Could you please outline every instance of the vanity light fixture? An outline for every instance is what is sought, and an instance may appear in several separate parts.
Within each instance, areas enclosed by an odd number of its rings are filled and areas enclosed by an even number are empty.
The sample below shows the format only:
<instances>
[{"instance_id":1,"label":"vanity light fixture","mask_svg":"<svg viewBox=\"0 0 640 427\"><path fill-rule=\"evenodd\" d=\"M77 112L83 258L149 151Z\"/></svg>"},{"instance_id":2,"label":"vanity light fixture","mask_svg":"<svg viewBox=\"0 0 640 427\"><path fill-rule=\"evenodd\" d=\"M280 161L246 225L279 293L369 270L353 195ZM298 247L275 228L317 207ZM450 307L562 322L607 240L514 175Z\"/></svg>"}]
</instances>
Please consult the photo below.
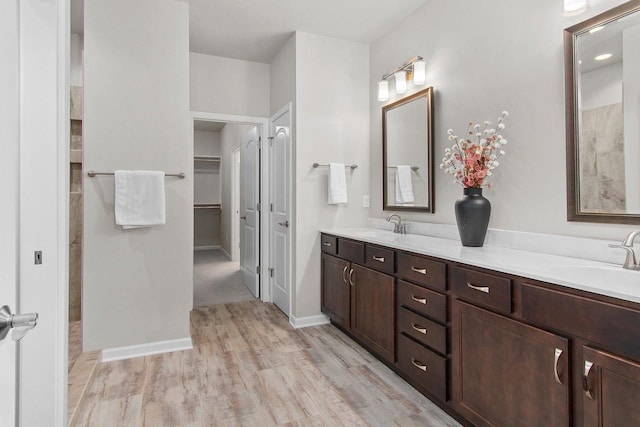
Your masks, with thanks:
<instances>
[{"instance_id":1,"label":"vanity light fixture","mask_svg":"<svg viewBox=\"0 0 640 427\"><path fill-rule=\"evenodd\" d=\"M394 75L395 81L395 90L397 94L405 93L407 89L407 79L411 79L414 85L423 85L426 81L425 63L423 57L419 56L415 56L396 69L384 75L378 83L378 101L387 101L389 98L389 88L387 79Z\"/></svg>"},{"instance_id":2,"label":"vanity light fixture","mask_svg":"<svg viewBox=\"0 0 640 427\"><path fill-rule=\"evenodd\" d=\"M577 15L584 12L589 8L589 4L588 0L563 0L563 15L568 16L572 16Z\"/></svg>"},{"instance_id":3,"label":"vanity light fixture","mask_svg":"<svg viewBox=\"0 0 640 427\"><path fill-rule=\"evenodd\" d=\"M612 54L610 53L607 53L599 55L594 58L596 61L600 61L608 59L612 57Z\"/></svg>"}]
</instances>

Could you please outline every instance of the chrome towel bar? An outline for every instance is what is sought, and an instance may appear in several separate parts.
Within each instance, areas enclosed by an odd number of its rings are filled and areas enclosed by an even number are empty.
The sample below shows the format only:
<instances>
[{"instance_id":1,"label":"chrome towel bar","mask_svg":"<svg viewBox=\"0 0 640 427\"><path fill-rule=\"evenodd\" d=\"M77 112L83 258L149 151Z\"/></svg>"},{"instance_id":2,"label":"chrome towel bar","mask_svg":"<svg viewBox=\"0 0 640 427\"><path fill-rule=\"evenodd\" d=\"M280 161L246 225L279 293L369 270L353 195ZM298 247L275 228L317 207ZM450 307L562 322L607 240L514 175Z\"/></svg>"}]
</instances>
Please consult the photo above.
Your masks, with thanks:
<instances>
[{"instance_id":1,"label":"chrome towel bar","mask_svg":"<svg viewBox=\"0 0 640 427\"><path fill-rule=\"evenodd\" d=\"M87 172L88 177L94 177L98 175L107 176L113 176L115 172L96 172L92 170ZM166 177L177 177L181 179L184 179L186 175L182 172L175 174L165 174Z\"/></svg>"}]
</instances>

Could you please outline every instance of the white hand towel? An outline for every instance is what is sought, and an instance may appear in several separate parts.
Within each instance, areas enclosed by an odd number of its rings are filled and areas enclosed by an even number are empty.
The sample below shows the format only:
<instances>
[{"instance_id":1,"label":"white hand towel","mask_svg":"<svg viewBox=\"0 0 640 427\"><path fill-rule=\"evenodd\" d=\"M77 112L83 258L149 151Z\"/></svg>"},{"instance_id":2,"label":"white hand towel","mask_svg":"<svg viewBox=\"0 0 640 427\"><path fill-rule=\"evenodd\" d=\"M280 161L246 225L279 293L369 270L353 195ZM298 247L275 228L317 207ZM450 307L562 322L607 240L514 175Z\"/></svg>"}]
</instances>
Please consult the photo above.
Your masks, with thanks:
<instances>
[{"instance_id":1,"label":"white hand towel","mask_svg":"<svg viewBox=\"0 0 640 427\"><path fill-rule=\"evenodd\" d=\"M399 204L403 204L414 203L415 200L412 185L412 170L410 166L406 165L398 165L396 169L396 181L395 185L396 203Z\"/></svg>"},{"instance_id":2,"label":"white hand towel","mask_svg":"<svg viewBox=\"0 0 640 427\"><path fill-rule=\"evenodd\" d=\"M162 225L166 224L165 200L164 171L146 171L116 170L114 174L115 188L115 216L116 224L121 226L125 229L146 227L156 225Z\"/></svg>"},{"instance_id":3,"label":"white hand towel","mask_svg":"<svg viewBox=\"0 0 640 427\"><path fill-rule=\"evenodd\" d=\"M347 203L348 200L347 195L345 165L341 163L329 163L328 190L328 204L332 204Z\"/></svg>"}]
</instances>

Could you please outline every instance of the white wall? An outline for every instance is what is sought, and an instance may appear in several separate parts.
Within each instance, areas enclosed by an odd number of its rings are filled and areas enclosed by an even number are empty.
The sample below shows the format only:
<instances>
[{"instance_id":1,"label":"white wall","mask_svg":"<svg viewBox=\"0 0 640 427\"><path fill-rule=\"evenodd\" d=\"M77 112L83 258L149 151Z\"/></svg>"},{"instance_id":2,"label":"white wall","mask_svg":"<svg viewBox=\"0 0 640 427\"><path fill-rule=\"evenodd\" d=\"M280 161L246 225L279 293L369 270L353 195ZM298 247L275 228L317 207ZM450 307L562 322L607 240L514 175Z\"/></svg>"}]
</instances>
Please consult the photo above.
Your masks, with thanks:
<instances>
[{"instance_id":1,"label":"white wall","mask_svg":"<svg viewBox=\"0 0 640 427\"><path fill-rule=\"evenodd\" d=\"M83 55L84 43L83 34L71 33L70 38L70 84L73 86L83 86Z\"/></svg>"},{"instance_id":2,"label":"white wall","mask_svg":"<svg viewBox=\"0 0 640 427\"><path fill-rule=\"evenodd\" d=\"M84 108L85 166L87 170L111 172L115 169L153 169L190 174L193 168L189 145L191 128L189 103L188 4L173 0L96 0L85 3ZM84 246L83 343L85 350L120 347L189 337L189 312L192 306L193 228L193 199L191 183L175 178L166 178L167 223L163 226L125 231L114 225L114 177L85 178Z\"/></svg>"},{"instance_id":3,"label":"white wall","mask_svg":"<svg viewBox=\"0 0 640 427\"><path fill-rule=\"evenodd\" d=\"M608 66L600 68L580 75L580 88L581 100L580 110L584 111L595 108L618 103L623 102L623 73L622 62L618 62Z\"/></svg>"},{"instance_id":4,"label":"white wall","mask_svg":"<svg viewBox=\"0 0 640 427\"><path fill-rule=\"evenodd\" d=\"M296 35L292 34L277 55L272 61L270 71L270 112L269 116L273 116L278 111L290 102L294 103L293 108L295 111L296 81Z\"/></svg>"},{"instance_id":5,"label":"white wall","mask_svg":"<svg viewBox=\"0 0 640 427\"><path fill-rule=\"evenodd\" d=\"M320 314L320 255L319 230L323 228L357 226L365 225L369 210L362 207L362 196L369 193L369 118L367 109L369 104L369 83L366 72L369 61L369 49L367 45L299 32L296 36L296 111L294 167L295 185L295 237L293 250L295 268L292 313L297 318ZM325 164L332 162L354 163L360 166L353 171L347 170L347 180L349 203L345 205L327 205L327 182L328 168L312 168L314 162Z\"/></svg>"},{"instance_id":6,"label":"white wall","mask_svg":"<svg viewBox=\"0 0 640 427\"><path fill-rule=\"evenodd\" d=\"M191 111L262 117L269 117L269 65L260 63L220 57L191 52L189 56L190 62L190 107Z\"/></svg>"},{"instance_id":7,"label":"white wall","mask_svg":"<svg viewBox=\"0 0 640 427\"><path fill-rule=\"evenodd\" d=\"M401 214L407 220L455 224L454 201L461 196L461 190L437 166L448 143L446 132L449 127L463 133L468 121L495 120L502 110L511 112L504 135L508 139L507 154L494 174L494 188L483 191L492 204L491 228L602 238L620 239L635 226L571 223L566 221L563 29L622 3L616 0L594 0L588 13L569 18L562 17L558 0L518 2L507 0L484 1L461 0L453 2L428 2L371 46L370 89L371 145L371 216L382 218L391 212L382 211L381 177L375 165L381 164L381 108L384 104L376 100L376 82L385 74L415 55L424 55L427 65L427 84L435 88L435 214ZM480 27L478 23L491 23Z\"/></svg>"}]
</instances>

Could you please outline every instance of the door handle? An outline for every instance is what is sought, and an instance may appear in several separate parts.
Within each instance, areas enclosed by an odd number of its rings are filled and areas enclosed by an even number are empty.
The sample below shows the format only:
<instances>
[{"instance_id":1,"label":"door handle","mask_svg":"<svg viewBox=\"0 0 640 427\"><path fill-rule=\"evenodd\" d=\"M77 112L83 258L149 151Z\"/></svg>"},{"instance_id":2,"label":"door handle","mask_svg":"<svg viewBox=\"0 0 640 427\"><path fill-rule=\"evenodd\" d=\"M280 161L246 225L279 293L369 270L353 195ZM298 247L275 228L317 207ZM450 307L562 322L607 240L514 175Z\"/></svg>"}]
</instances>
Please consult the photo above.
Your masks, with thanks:
<instances>
[{"instance_id":1,"label":"door handle","mask_svg":"<svg viewBox=\"0 0 640 427\"><path fill-rule=\"evenodd\" d=\"M349 273L349 282L352 287L355 286L355 281L353 277L354 271L354 269L351 269Z\"/></svg>"},{"instance_id":2,"label":"door handle","mask_svg":"<svg viewBox=\"0 0 640 427\"><path fill-rule=\"evenodd\" d=\"M427 269L425 268L417 268L413 266L411 266L411 270L417 273L419 273L425 275L427 274Z\"/></svg>"},{"instance_id":3,"label":"door handle","mask_svg":"<svg viewBox=\"0 0 640 427\"><path fill-rule=\"evenodd\" d=\"M18 314L12 314L9 306L5 305L0 308L0 341L4 339L10 330L13 329L12 340L17 341L24 337L27 333L37 325L39 316L38 313Z\"/></svg>"},{"instance_id":4,"label":"door handle","mask_svg":"<svg viewBox=\"0 0 640 427\"><path fill-rule=\"evenodd\" d=\"M469 282L467 282L467 287L474 290L488 294L490 293L490 287L486 286L476 286Z\"/></svg>"},{"instance_id":5,"label":"door handle","mask_svg":"<svg viewBox=\"0 0 640 427\"><path fill-rule=\"evenodd\" d=\"M555 381L559 384L563 384L559 374L558 366L560 357L562 356L563 352L563 350L556 348L555 347L554 356L554 375Z\"/></svg>"},{"instance_id":6,"label":"door handle","mask_svg":"<svg viewBox=\"0 0 640 427\"><path fill-rule=\"evenodd\" d=\"M412 358L411 361L412 364L417 368L425 372L427 371L427 365L424 364L418 360L414 358Z\"/></svg>"},{"instance_id":7,"label":"door handle","mask_svg":"<svg viewBox=\"0 0 640 427\"><path fill-rule=\"evenodd\" d=\"M582 377L583 389L587 398L595 400L594 394L591 387L590 381L590 377L591 371L594 365L592 361L584 360L584 374Z\"/></svg>"},{"instance_id":8,"label":"door handle","mask_svg":"<svg viewBox=\"0 0 640 427\"><path fill-rule=\"evenodd\" d=\"M248 218L245 216L241 216L240 218L241 220L245 220Z\"/></svg>"},{"instance_id":9,"label":"door handle","mask_svg":"<svg viewBox=\"0 0 640 427\"><path fill-rule=\"evenodd\" d=\"M348 266L345 266L343 270L343 275L342 273L343 280L345 284L349 284L348 283L346 276L346 273L348 269Z\"/></svg>"},{"instance_id":10,"label":"door handle","mask_svg":"<svg viewBox=\"0 0 640 427\"><path fill-rule=\"evenodd\" d=\"M289 223L288 220L283 221L285 222L280 222L277 224L283 227L287 228L289 227Z\"/></svg>"}]
</instances>

